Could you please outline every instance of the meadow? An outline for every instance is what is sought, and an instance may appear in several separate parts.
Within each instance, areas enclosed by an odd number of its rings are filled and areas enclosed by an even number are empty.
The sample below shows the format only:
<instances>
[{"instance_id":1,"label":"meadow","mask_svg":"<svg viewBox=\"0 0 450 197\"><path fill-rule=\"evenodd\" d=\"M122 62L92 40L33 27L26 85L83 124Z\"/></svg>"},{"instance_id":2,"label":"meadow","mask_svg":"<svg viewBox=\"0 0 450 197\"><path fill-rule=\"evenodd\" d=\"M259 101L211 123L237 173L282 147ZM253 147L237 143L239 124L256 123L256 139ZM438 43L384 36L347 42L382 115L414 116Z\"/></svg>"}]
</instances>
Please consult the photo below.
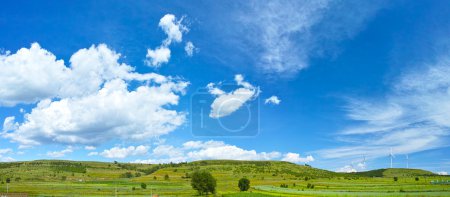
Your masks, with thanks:
<instances>
[{"instance_id":1,"label":"meadow","mask_svg":"<svg viewBox=\"0 0 450 197\"><path fill-rule=\"evenodd\" d=\"M190 186L190 174L197 170L207 170L217 179L217 191L216 196L242 197L249 196L366 196L450 196L450 184L430 184L434 180L450 180L450 176L439 176L427 171L416 169L381 169L358 173L340 173L314 168L310 166L278 161L245 161L213 160L174 164L160 164L156 165L121 163L45 160L37 161L0 163L0 193L6 193L6 179L10 178L9 192L27 193L32 196L148 196L155 194L162 196L194 196L198 193ZM243 177L250 179L251 189L246 192L240 192L237 186L238 180ZM146 185L145 189L141 187L142 183Z\"/></svg>"}]
</instances>

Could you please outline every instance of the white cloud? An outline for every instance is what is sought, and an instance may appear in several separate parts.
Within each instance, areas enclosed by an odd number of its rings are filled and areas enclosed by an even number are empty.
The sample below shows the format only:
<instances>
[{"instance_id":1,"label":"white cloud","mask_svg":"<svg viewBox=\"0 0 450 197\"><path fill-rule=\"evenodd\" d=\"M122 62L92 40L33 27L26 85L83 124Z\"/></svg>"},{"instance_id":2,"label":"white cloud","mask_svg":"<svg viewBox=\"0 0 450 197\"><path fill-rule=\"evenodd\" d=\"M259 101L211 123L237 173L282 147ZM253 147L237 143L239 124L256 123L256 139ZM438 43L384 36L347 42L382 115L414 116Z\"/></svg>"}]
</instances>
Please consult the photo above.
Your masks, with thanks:
<instances>
[{"instance_id":1,"label":"white cloud","mask_svg":"<svg viewBox=\"0 0 450 197\"><path fill-rule=\"evenodd\" d=\"M164 63L168 63L171 55L171 51L168 47L162 46L154 50L150 49L149 48L146 56L147 58L147 65L153 66L154 67L158 67L162 64Z\"/></svg>"},{"instance_id":2,"label":"white cloud","mask_svg":"<svg viewBox=\"0 0 450 197\"><path fill-rule=\"evenodd\" d=\"M344 147L340 147L318 151L319 155L326 158L332 158L353 157L365 154L373 158L388 156L391 146L394 154L407 154L449 146L448 140L450 135L450 111L450 77L447 76L450 69L449 57L440 57L434 62L425 64L420 68L413 71L405 72L393 83L391 92L382 98L376 99L349 99L349 104L347 107L347 115L349 119L357 123L353 126L345 129L339 133L339 138L351 143Z\"/></svg>"},{"instance_id":3,"label":"white cloud","mask_svg":"<svg viewBox=\"0 0 450 197\"><path fill-rule=\"evenodd\" d=\"M36 81L51 81L51 85L37 85L26 80L17 80L12 83L2 83L0 88L9 98L0 98L0 103L11 105L21 103L38 102L36 107L28 113L23 114L23 122L15 122L15 117L8 117L4 120L2 136L20 144L20 148L49 143L96 145L113 138L140 140L169 133L185 122L185 113L167 108L178 104L179 94L183 94L188 83L153 73L142 74L134 72L134 67L118 62L120 55L111 50L105 45L92 46L88 49L82 49L73 54L70 59L71 67L65 67L62 61L57 61L51 53L40 48L38 44L33 44L31 49L20 49L17 54L2 56L0 61L3 66L9 68L0 74L0 80L8 78L20 79L24 76L37 74ZM137 81L135 88L128 88L129 81ZM43 63L36 66L33 62ZM53 72L58 73L53 75L47 74ZM44 69L46 73L39 73Z\"/></svg>"},{"instance_id":4,"label":"white cloud","mask_svg":"<svg viewBox=\"0 0 450 197\"><path fill-rule=\"evenodd\" d=\"M301 156L297 153L286 153L282 159L282 161L286 161L294 163L308 163L314 161L314 158L310 155L306 157L299 157Z\"/></svg>"},{"instance_id":5,"label":"white cloud","mask_svg":"<svg viewBox=\"0 0 450 197\"><path fill-rule=\"evenodd\" d=\"M239 160L284 160L286 157L291 158L290 162L300 163L309 162L314 160L311 155L305 158L300 158L298 154L292 153L284 154L284 158L281 153L276 151L268 152L258 152L254 150L248 150L232 145L227 144L222 141L215 141L211 140L209 141L191 141L185 142L181 147L176 147L169 145L160 145L155 148L154 149L150 159L144 160L141 159L133 161L137 163L161 163L178 162L202 160L224 159Z\"/></svg>"},{"instance_id":6,"label":"white cloud","mask_svg":"<svg viewBox=\"0 0 450 197\"><path fill-rule=\"evenodd\" d=\"M171 51L169 47L173 41L178 43L182 41L182 37L183 33L188 31L188 28L182 24L183 17L179 20L172 14L167 14L161 18L159 23L159 27L164 31L167 36L167 38L163 41L161 45L155 49L148 49L145 62L148 66L156 67L160 67L163 63L168 63L171 56ZM192 42L188 42L186 46L190 43L193 46Z\"/></svg>"},{"instance_id":7,"label":"white cloud","mask_svg":"<svg viewBox=\"0 0 450 197\"><path fill-rule=\"evenodd\" d=\"M194 45L191 41L188 41L185 46L185 48L184 48L186 53L189 57L193 56L194 52L196 51L196 47Z\"/></svg>"},{"instance_id":8,"label":"white cloud","mask_svg":"<svg viewBox=\"0 0 450 197\"><path fill-rule=\"evenodd\" d=\"M281 101L277 96L272 96L270 97L265 100L265 104L270 104L279 105Z\"/></svg>"},{"instance_id":9,"label":"white cloud","mask_svg":"<svg viewBox=\"0 0 450 197\"><path fill-rule=\"evenodd\" d=\"M89 151L88 156L96 156L100 154L97 152L90 152Z\"/></svg>"},{"instance_id":10,"label":"white cloud","mask_svg":"<svg viewBox=\"0 0 450 197\"><path fill-rule=\"evenodd\" d=\"M47 156L56 158L60 157L64 157L66 154L71 153L73 152L73 148L70 146L69 145L66 149L59 151L55 151L47 152L46 154Z\"/></svg>"},{"instance_id":11,"label":"white cloud","mask_svg":"<svg viewBox=\"0 0 450 197\"><path fill-rule=\"evenodd\" d=\"M2 134L7 138L24 145L38 145L42 143L85 144L96 144L104 142L114 138L138 140L142 140L169 133L185 122L185 114L172 110L163 108L169 105L177 105L179 97L174 93L185 88L186 84L170 82L153 87L145 86L141 86L133 91L128 91L126 82L118 79L107 82L104 86L98 93L84 97L76 98L67 98L56 101L45 100L38 103L37 107L33 109L31 113L25 115L25 121L13 132Z\"/></svg>"},{"instance_id":12,"label":"white cloud","mask_svg":"<svg viewBox=\"0 0 450 197\"><path fill-rule=\"evenodd\" d=\"M142 156L147 154L148 152L149 147L147 146L140 145L138 146L131 146L122 148L118 147L114 147L108 150L105 150L98 155L100 155L107 158L115 158L122 159L131 156L138 156L136 155ZM92 155L95 155L93 152Z\"/></svg>"},{"instance_id":13,"label":"white cloud","mask_svg":"<svg viewBox=\"0 0 450 197\"><path fill-rule=\"evenodd\" d=\"M445 171L439 171L441 172L436 172L436 174L441 175L447 175L449 174Z\"/></svg>"},{"instance_id":14,"label":"white cloud","mask_svg":"<svg viewBox=\"0 0 450 197\"><path fill-rule=\"evenodd\" d=\"M178 20L177 19L173 14L167 14L161 18L159 23L159 27L161 27L166 34L168 38L164 41L164 45L168 46L169 45L174 41L175 42L181 42L182 40L182 36L183 32L187 32L188 28L182 24L184 17Z\"/></svg>"},{"instance_id":15,"label":"white cloud","mask_svg":"<svg viewBox=\"0 0 450 197\"><path fill-rule=\"evenodd\" d=\"M237 30L237 34L248 40L249 45L244 45L242 50L248 50L249 47L254 47L258 54L251 54L259 67L264 71L272 73L280 74L280 76L290 76L307 67L311 57L318 57L326 55L334 55L335 51L335 43L353 37L378 10L382 1L377 2L349 1L313 0L311 1L250 1L242 6L241 12L237 14L238 20L242 22L241 31ZM353 9L356 7L360 9Z\"/></svg>"},{"instance_id":16,"label":"white cloud","mask_svg":"<svg viewBox=\"0 0 450 197\"><path fill-rule=\"evenodd\" d=\"M145 74L134 73L134 68L128 65L118 62L120 55L107 47L104 43L97 46L93 45L87 49L80 49L70 57L70 67L65 66L63 60L57 60L55 56L50 52L40 47L39 43L33 43L29 49L25 48L20 49L14 54L0 55L0 82L0 105L11 106L21 103L29 104L38 102L45 99L85 96L97 92L101 87L104 82L117 78L127 80L137 80L141 81L150 80L160 81L165 79L164 77L153 73Z\"/></svg>"},{"instance_id":17,"label":"white cloud","mask_svg":"<svg viewBox=\"0 0 450 197\"><path fill-rule=\"evenodd\" d=\"M68 72L68 68L64 64L64 60L56 60L56 57L51 53L40 47L38 43L33 43L30 48L31 49L23 48L19 49L15 54L8 54L0 55L0 106L13 106L19 103L33 103L43 99L53 97L58 94L62 86L61 86Z\"/></svg>"},{"instance_id":18,"label":"white cloud","mask_svg":"<svg viewBox=\"0 0 450 197\"><path fill-rule=\"evenodd\" d=\"M84 149L87 150L94 150L97 148L94 146L85 146Z\"/></svg>"},{"instance_id":19,"label":"white cloud","mask_svg":"<svg viewBox=\"0 0 450 197\"><path fill-rule=\"evenodd\" d=\"M207 87L210 94L216 97L211 106L211 111L209 115L212 118L219 118L227 116L238 110L240 108L247 102L257 98L260 92L259 87L255 87L249 83L245 81L242 75L238 74L235 77L236 84L243 87L239 88L227 93L219 88L213 83L208 83Z\"/></svg>"},{"instance_id":20,"label":"white cloud","mask_svg":"<svg viewBox=\"0 0 450 197\"><path fill-rule=\"evenodd\" d=\"M5 154L9 154L13 152L11 148L6 148L4 149L0 149L0 155Z\"/></svg>"},{"instance_id":21,"label":"white cloud","mask_svg":"<svg viewBox=\"0 0 450 197\"><path fill-rule=\"evenodd\" d=\"M345 166L336 170L336 172L352 173L357 172L357 171L353 166L349 165L345 165Z\"/></svg>"}]
</instances>

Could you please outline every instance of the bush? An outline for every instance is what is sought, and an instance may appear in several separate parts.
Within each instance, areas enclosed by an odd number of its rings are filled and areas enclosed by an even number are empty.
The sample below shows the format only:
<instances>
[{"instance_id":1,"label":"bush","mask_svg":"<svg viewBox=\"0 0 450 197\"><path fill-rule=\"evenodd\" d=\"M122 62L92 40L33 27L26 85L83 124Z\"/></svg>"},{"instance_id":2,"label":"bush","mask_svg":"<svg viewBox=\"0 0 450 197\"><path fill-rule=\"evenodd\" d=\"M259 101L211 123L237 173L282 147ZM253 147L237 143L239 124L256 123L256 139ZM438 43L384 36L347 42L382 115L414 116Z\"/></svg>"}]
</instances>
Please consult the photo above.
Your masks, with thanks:
<instances>
[{"instance_id":1,"label":"bush","mask_svg":"<svg viewBox=\"0 0 450 197\"><path fill-rule=\"evenodd\" d=\"M123 174L122 173L121 178L132 178L133 176L134 175L130 172L127 172Z\"/></svg>"},{"instance_id":2,"label":"bush","mask_svg":"<svg viewBox=\"0 0 450 197\"><path fill-rule=\"evenodd\" d=\"M419 177L415 177L415 181L419 181Z\"/></svg>"},{"instance_id":3,"label":"bush","mask_svg":"<svg viewBox=\"0 0 450 197\"><path fill-rule=\"evenodd\" d=\"M211 193L215 193L216 184L216 180L209 172L205 171L196 171L190 176L192 177L191 181L191 185L193 189L197 190L200 195L205 194Z\"/></svg>"},{"instance_id":4,"label":"bush","mask_svg":"<svg viewBox=\"0 0 450 197\"><path fill-rule=\"evenodd\" d=\"M394 177L394 179L393 177L394 181L398 181L398 177Z\"/></svg>"},{"instance_id":5,"label":"bush","mask_svg":"<svg viewBox=\"0 0 450 197\"><path fill-rule=\"evenodd\" d=\"M250 180L246 178L241 178L238 183L238 187L240 188L240 191L247 191L250 187Z\"/></svg>"},{"instance_id":6,"label":"bush","mask_svg":"<svg viewBox=\"0 0 450 197\"><path fill-rule=\"evenodd\" d=\"M141 183L141 187L142 189L146 189L147 185L145 183Z\"/></svg>"},{"instance_id":7,"label":"bush","mask_svg":"<svg viewBox=\"0 0 450 197\"><path fill-rule=\"evenodd\" d=\"M169 175L167 174L165 174L164 178L165 180L169 180Z\"/></svg>"},{"instance_id":8,"label":"bush","mask_svg":"<svg viewBox=\"0 0 450 197\"><path fill-rule=\"evenodd\" d=\"M288 185L283 183L283 184L280 185L280 187L284 188L288 188Z\"/></svg>"}]
</instances>

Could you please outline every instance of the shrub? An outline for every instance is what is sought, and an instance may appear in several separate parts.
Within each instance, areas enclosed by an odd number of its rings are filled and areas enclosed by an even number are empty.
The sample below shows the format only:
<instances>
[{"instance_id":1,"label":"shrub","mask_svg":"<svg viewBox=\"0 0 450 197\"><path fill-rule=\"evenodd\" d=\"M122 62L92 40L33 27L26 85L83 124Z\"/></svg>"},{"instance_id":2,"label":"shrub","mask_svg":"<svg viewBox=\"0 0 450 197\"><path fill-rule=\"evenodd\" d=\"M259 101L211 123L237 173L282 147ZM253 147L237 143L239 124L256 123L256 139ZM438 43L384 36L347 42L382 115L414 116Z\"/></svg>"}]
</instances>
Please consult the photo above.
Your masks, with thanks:
<instances>
[{"instance_id":1,"label":"shrub","mask_svg":"<svg viewBox=\"0 0 450 197\"><path fill-rule=\"evenodd\" d=\"M192 177L191 181L191 185L193 189L197 190L200 195L205 194L211 193L215 193L216 184L216 180L209 172L205 171L196 171L190 176Z\"/></svg>"},{"instance_id":2,"label":"shrub","mask_svg":"<svg viewBox=\"0 0 450 197\"><path fill-rule=\"evenodd\" d=\"M284 188L288 188L288 185L283 183L283 184L280 185L280 187Z\"/></svg>"},{"instance_id":3,"label":"shrub","mask_svg":"<svg viewBox=\"0 0 450 197\"><path fill-rule=\"evenodd\" d=\"M169 180L169 175L167 174L165 174L164 178L165 180Z\"/></svg>"},{"instance_id":4,"label":"shrub","mask_svg":"<svg viewBox=\"0 0 450 197\"><path fill-rule=\"evenodd\" d=\"M394 179L393 177L394 181L398 181L398 177L394 177Z\"/></svg>"},{"instance_id":5,"label":"shrub","mask_svg":"<svg viewBox=\"0 0 450 197\"><path fill-rule=\"evenodd\" d=\"M239 186L240 191L247 191L250 187L250 180L246 178L241 178L238 183L238 188Z\"/></svg>"},{"instance_id":6,"label":"shrub","mask_svg":"<svg viewBox=\"0 0 450 197\"><path fill-rule=\"evenodd\" d=\"M133 176L134 175L130 172L127 172L123 174L119 177L124 178L132 178Z\"/></svg>"},{"instance_id":7,"label":"shrub","mask_svg":"<svg viewBox=\"0 0 450 197\"><path fill-rule=\"evenodd\" d=\"M419 177L415 177L415 181L419 181Z\"/></svg>"},{"instance_id":8,"label":"shrub","mask_svg":"<svg viewBox=\"0 0 450 197\"><path fill-rule=\"evenodd\" d=\"M141 183L141 187L142 189L146 189L147 185L145 183Z\"/></svg>"}]
</instances>

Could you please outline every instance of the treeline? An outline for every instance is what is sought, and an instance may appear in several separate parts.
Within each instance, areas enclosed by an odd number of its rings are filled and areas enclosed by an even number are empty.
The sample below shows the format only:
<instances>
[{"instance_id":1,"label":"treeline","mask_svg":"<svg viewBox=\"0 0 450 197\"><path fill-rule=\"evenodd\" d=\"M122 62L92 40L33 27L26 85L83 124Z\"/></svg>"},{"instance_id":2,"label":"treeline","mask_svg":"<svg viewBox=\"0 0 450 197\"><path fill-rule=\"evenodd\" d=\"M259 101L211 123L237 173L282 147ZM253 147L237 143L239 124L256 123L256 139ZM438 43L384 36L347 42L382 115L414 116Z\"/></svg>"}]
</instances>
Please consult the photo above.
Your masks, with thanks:
<instances>
[{"instance_id":1,"label":"treeline","mask_svg":"<svg viewBox=\"0 0 450 197\"><path fill-rule=\"evenodd\" d=\"M66 172L81 173L86 173L86 166L80 163L76 163L63 161L53 161L49 163L52 169L53 170L58 172L62 171Z\"/></svg>"}]
</instances>

